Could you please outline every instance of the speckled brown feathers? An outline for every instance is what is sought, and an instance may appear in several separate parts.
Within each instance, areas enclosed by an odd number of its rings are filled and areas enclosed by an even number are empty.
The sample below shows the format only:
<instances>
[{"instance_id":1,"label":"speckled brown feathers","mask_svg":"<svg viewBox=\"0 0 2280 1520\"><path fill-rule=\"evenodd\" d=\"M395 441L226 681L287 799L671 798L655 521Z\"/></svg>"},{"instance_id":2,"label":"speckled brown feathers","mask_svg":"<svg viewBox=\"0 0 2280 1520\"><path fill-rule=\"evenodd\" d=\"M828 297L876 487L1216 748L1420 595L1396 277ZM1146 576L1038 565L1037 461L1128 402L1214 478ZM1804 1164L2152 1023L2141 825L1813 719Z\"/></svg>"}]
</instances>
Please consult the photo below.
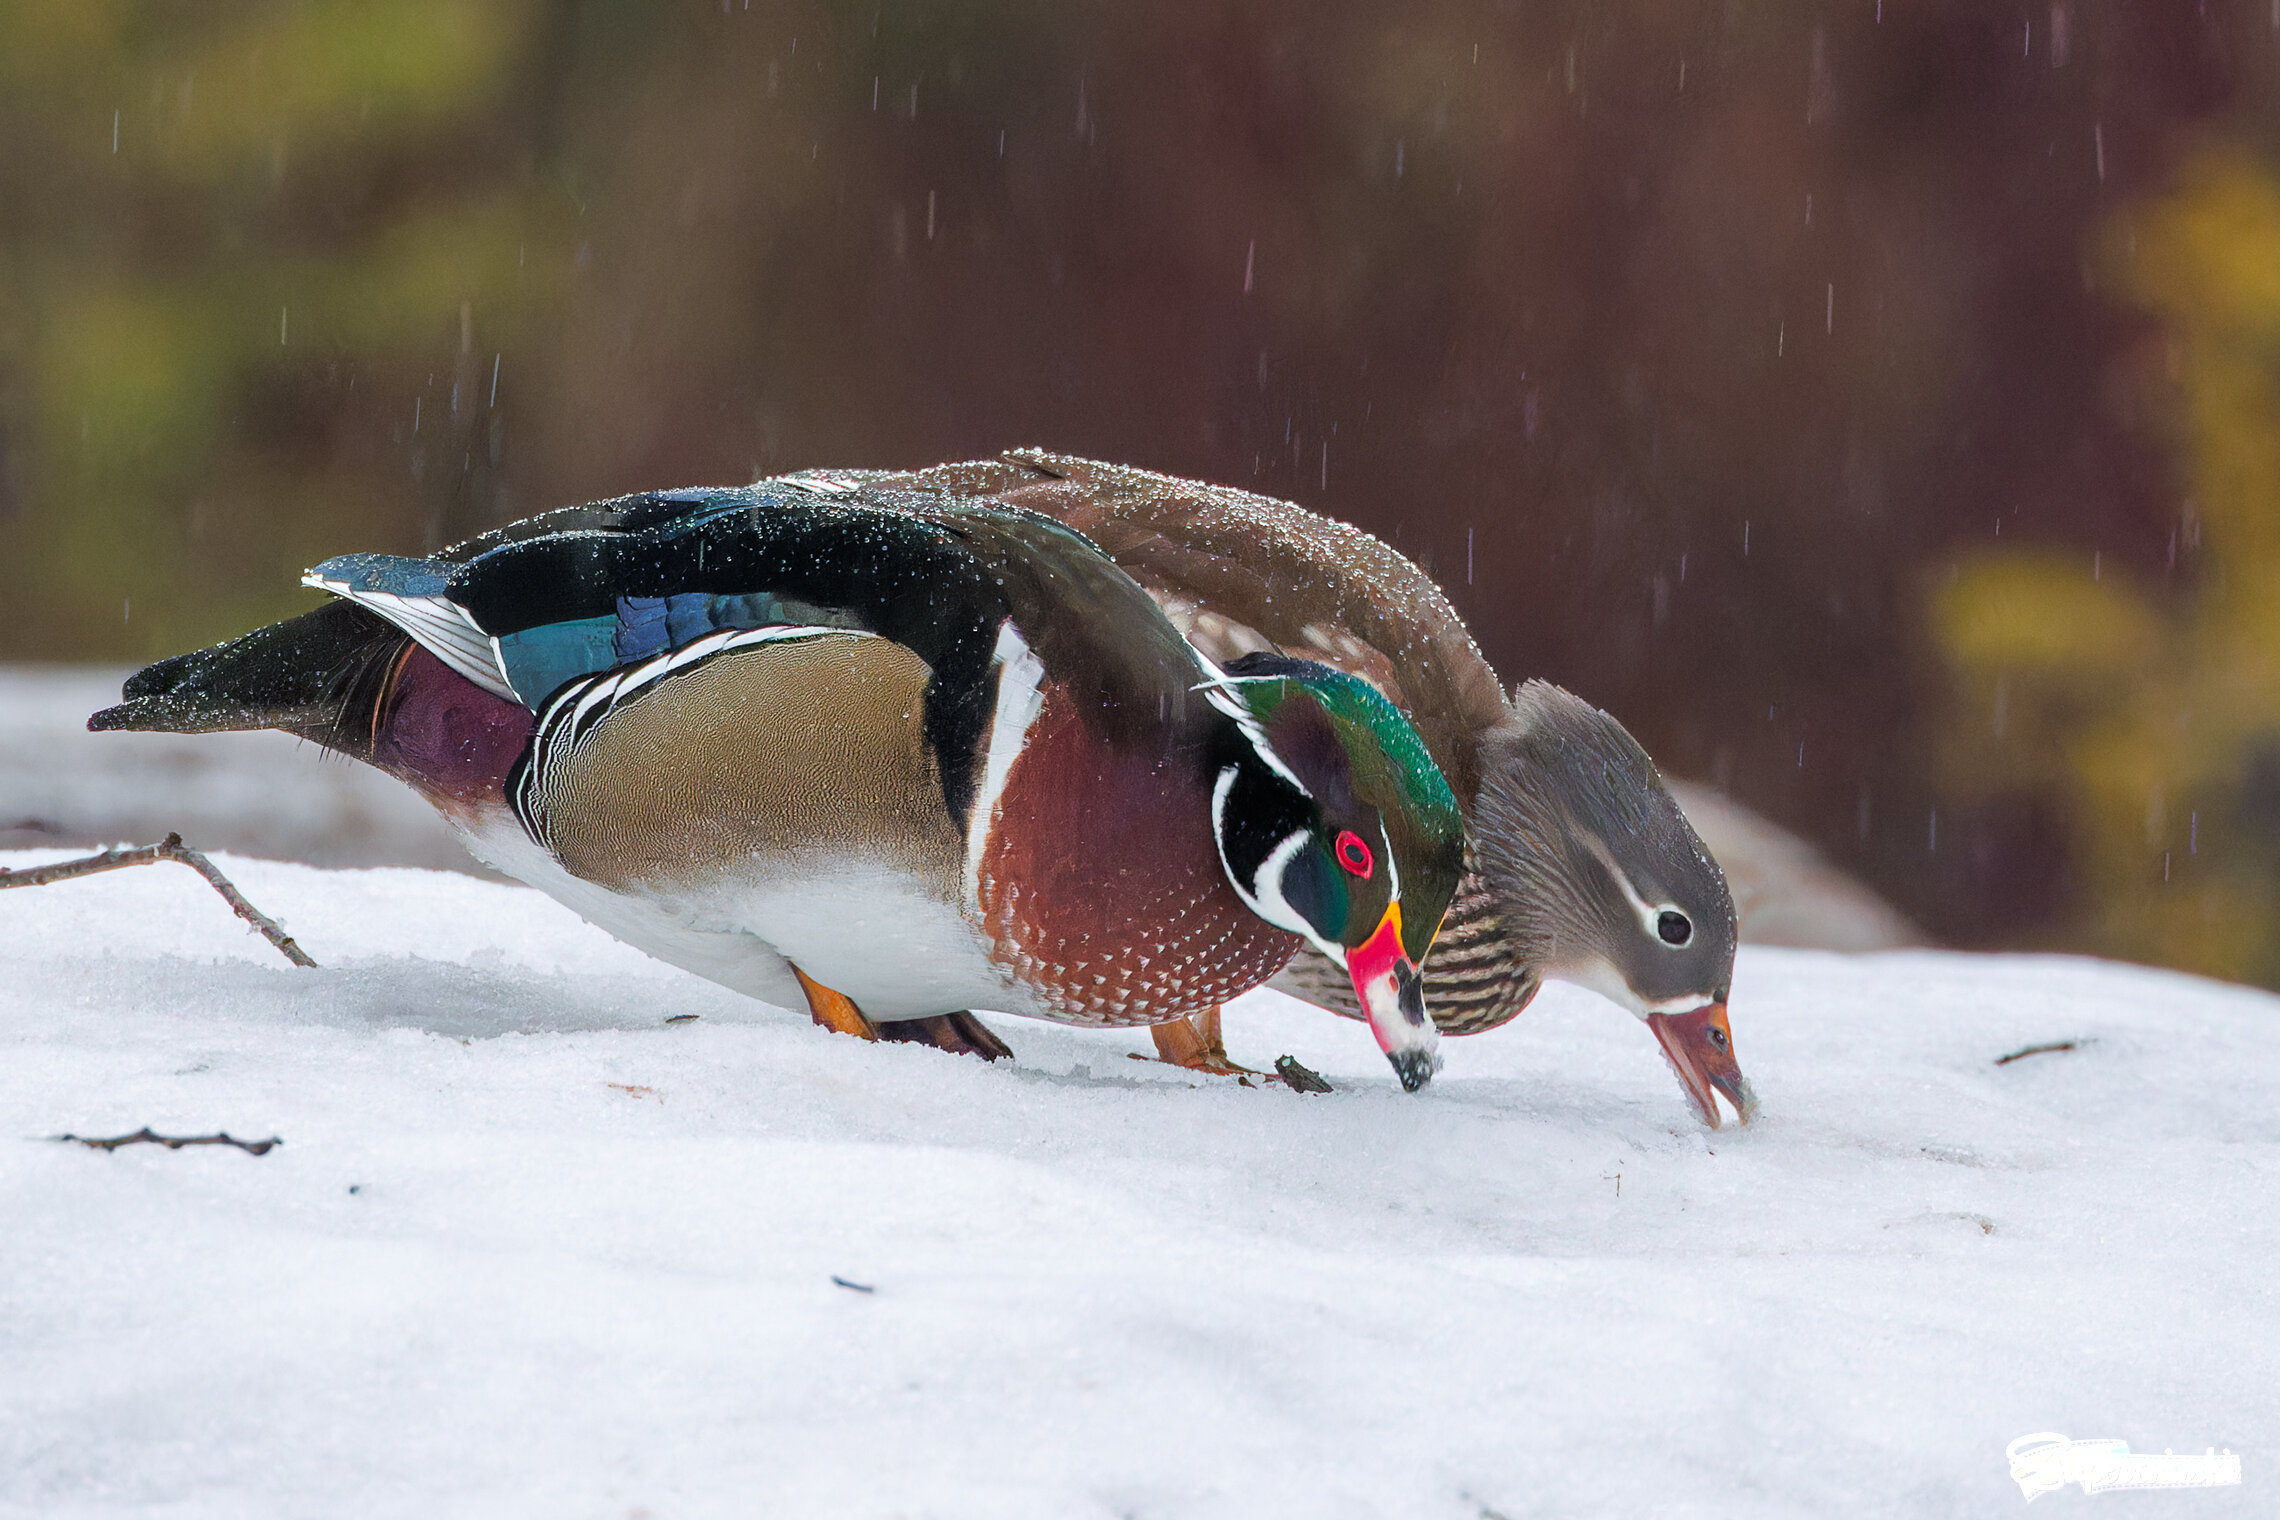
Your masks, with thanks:
<instances>
[{"instance_id":1,"label":"speckled brown feathers","mask_svg":"<svg viewBox=\"0 0 2280 1520\"><path fill-rule=\"evenodd\" d=\"M1052 686L1008 782L1008 792L1024 798L1023 811L1000 819L978 873L978 904L993 958L1068 1023L1143 1025L1201 1011L1265 981L1299 950L1299 937L1275 929L1244 906L1219 865L1207 812L1188 804L1190 763L1185 756L1119 751L1101 743L1086 721L1083 701L1066 686Z\"/></svg>"}]
</instances>

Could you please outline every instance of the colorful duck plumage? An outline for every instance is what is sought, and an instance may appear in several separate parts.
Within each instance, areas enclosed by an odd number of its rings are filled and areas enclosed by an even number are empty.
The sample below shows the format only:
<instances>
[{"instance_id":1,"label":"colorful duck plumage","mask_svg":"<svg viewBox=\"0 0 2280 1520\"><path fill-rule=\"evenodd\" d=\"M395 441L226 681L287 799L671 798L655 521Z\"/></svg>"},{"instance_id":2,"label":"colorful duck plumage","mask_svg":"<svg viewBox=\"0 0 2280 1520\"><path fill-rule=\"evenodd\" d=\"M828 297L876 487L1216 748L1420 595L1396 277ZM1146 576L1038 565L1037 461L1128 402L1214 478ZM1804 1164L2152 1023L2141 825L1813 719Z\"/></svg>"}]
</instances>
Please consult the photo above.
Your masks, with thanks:
<instances>
[{"instance_id":1,"label":"colorful duck plumage","mask_svg":"<svg viewBox=\"0 0 2280 1520\"><path fill-rule=\"evenodd\" d=\"M1508 696L1443 591L1410 560L1371 535L1293 504L1248 492L1036 449L866 480L876 489L933 492L942 501L985 500L1040 512L1081 531L1149 591L1198 649L1221 663L1264 650L1326 662L1368 680L1404 710L1453 788L1470 824L1467 868L1426 976L1428 1008L1444 1033L1478 1033L1514 1018L1549 976L1590 986L1640 1017L1669 1059L1700 1119L1716 1127L1720 1092L1746 1121L1757 1102L1735 1059L1726 1010L1739 927L1724 875L1671 797L1651 759L1616 719L1557 687L1531 680ZM1276 985L1350 1016L1361 1013L1349 990L1302 958L1283 971Z\"/></svg>"},{"instance_id":2,"label":"colorful duck plumage","mask_svg":"<svg viewBox=\"0 0 2280 1520\"><path fill-rule=\"evenodd\" d=\"M1341 966L1405 1086L1421 1086L1436 1064L1417 971L1455 887L1464 845L1457 801L1407 721L1369 684L1321 663L1266 654L1223 669L1200 658L1142 589L1067 526L1025 510L817 472L742 488L648 493L532 518L427 559L351 554L319 566L307 579L340 599L301 617L141 671L93 728L283 727L394 772L429 796L482 857L664 960L858 1033L902 1023L935 1042L992 1053L995 1038L964 1011L981 1008L1081 1024L1150 1024L1199 1010L1269 978L1308 942Z\"/></svg>"}]
</instances>

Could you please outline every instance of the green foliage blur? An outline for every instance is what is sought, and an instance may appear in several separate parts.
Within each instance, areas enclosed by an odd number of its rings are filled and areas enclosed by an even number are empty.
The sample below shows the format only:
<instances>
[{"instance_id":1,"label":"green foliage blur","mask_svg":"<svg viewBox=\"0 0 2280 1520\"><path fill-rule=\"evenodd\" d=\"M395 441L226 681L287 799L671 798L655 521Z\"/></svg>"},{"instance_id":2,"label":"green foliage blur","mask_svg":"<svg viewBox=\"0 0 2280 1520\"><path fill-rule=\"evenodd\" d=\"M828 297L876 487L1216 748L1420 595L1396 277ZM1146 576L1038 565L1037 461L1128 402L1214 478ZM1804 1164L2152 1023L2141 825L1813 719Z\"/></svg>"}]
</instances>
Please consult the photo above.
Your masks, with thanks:
<instances>
[{"instance_id":1,"label":"green foliage blur","mask_svg":"<svg viewBox=\"0 0 2280 1520\"><path fill-rule=\"evenodd\" d=\"M812 465L914 466L1036 443L1292 496L1378 533L1437 573L1507 679L1553 678L1622 717L1674 775L1704 777L1803 833L1951 941L2087 947L2280 983L2280 370L2280 33L2267 0L1796 0L1415 0L1399 7L1258 0L7 0L0 39L0 659L140 661L204 644L311 605L301 569L349 549L416 552L558 504Z\"/></svg>"},{"instance_id":2,"label":"green foliage blur","mask_svg":"<svg viewBox=\"0 0 2280 1520\"><path fill-rule=\"evenodd\" d=\"M488 472L498 419L483 390L498 346L544 315L570 253L573 209L562 191L480 159L484 132L525 72L536 5L419 0L191 7L109 0L22 0L0 10L0 88L5 88L11 218L0 245L0 338L13 517L0 541L0 588L12 609L10 642L28 653L108 656L196 645L289 611L298 570L346 542L417 537ZM372 460L414 419L363 420L364 437L342 437L340 398L356 387L392 390L425 403L407 481L376 481Z\"/></svg>"}]
</instances>

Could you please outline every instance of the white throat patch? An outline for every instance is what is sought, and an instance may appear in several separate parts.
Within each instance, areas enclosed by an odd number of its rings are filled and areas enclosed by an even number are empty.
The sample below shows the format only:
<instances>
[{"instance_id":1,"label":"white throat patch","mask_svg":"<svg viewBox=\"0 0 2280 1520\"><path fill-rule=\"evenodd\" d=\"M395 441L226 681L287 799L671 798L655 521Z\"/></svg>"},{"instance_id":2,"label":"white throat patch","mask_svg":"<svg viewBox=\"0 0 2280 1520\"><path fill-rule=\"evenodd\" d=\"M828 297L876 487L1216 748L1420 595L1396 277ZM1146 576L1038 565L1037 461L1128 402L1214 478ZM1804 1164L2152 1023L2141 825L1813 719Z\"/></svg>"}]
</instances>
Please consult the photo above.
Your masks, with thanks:
<instances>
[{"instance_id":1,"label":"white throat patch","mask_svg":"<svg viewBox=\"0 0 2280 1520\"><path fill-rule=\"evenodd\" d=\"M1259 889L1256 893L1240 879L1224 851L1224 819L1226 803L1238 774L1236 766L1223 766L1215 781L1212 803L1213 836L1224 876L1247 907L1265 921L1288 932L1298 934L1341 968L1347 966L1346 953L1341 945L1324 939L1284 896L1279 884L1289 860L1309 841L1306 830L1297 830L1281 839L1266 856L1259 870Z\"/></svg>"}]
</instances>

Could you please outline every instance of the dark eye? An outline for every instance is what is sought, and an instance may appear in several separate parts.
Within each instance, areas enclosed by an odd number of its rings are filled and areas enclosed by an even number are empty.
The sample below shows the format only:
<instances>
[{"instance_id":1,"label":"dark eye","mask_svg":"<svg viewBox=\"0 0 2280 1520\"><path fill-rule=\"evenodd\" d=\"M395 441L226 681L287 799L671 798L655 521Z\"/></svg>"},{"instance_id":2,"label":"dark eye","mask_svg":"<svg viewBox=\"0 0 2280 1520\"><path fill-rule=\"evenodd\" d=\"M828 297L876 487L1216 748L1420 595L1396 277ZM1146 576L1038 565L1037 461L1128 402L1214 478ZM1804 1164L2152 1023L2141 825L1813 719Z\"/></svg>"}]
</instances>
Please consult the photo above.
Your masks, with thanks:
<instances>
[{"instance_id":1,"label":"dark eye","mask_svg":"<svg viewBox=\"0 0 2280 1520\"><path fill-rule=\"evenodd\" d=\"M1684 946L1691 939L1693 927L1685 914L1672 910L1665 910L1660 914L1657 925L1657 931L1662 941L1672 946Z\"/></svg>"},{"instance_id":2,"label":"dark eye","mask_svg":"<svg viewBox=\"0 0 2280 1520\"><path fill-rule=\"evenodd\" d=\"M1713 1025L1709 1028L1708 1035L1711 1043L1720 1051L1724 1051L1728 1045L1728 1038L1725 1031Z\"/></svg>"},{"instance_id":3,"label":"dark eye","mask_svg":"<svg viewBox=\"0 0 2280 1520\"><path fill-rule=\"evenodd\" d=\"M1352 875L1366 879L1371 876L1374 866L1373 855L1366 843L1354 831L1346 830L1339 834L1335 843L1335 851L1340 865Z\"/></svg>"}]
</instances>

